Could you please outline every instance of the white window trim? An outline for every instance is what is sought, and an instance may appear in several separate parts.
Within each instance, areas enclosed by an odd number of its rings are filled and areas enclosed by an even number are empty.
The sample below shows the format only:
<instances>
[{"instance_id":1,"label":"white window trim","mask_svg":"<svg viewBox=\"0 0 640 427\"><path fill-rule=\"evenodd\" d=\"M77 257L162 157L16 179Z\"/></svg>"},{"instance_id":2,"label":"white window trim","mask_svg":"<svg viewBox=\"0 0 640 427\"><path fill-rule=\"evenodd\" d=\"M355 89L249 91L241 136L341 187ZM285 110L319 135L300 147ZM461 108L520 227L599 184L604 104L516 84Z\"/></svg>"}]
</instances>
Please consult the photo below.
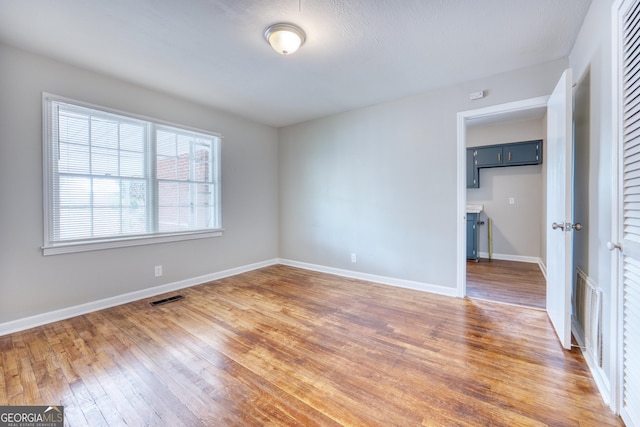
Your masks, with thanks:
<instances>
[{"instance_id":1,"label":"white window trim","mask_svg":"<svg viewBox=\"0 0 640 427\"><path fill-rule=\"evenodd\" d=\"M161 235L129 236L125 238L109 239L100 241L65 243L42 247L43 255L51 255L80 252L118 248L146 245L180 241L218 237L222 236L224 229L209 229L211 230L179 233L169 233Z\"/></svg>"},{"instance_id":2,"label":"white window trim","mask_svg":"<svg viewBox=\"0 0 640 427\"><path fill-rule=\"evenodd\" d=\"M85 241L58 242L54 244L49 241L50 221L49 179L50 175L47 151L48 147L49 129L47 125L49 121L49 110L46 103L51 100L68 103L79 106L150 122L154 124L168 126L213 136L221 139L225 137L220 133L196 128L137 114L80 101L74 99L43 92L42 101L43 133L42 137L43 151L43 218L44 244L41 248L44 256L62 254L146 245L180 241L218 237L222 236L224 228L165 233L159 233L140 235L132 235L102 239L93 239ZM218 206L218 214L222 225L222 196L220 188L216 202ZM216 181L221 184L221 164L218 164ZM217 154L221 156L221 148Z\"/></svg>"}]
</instances>

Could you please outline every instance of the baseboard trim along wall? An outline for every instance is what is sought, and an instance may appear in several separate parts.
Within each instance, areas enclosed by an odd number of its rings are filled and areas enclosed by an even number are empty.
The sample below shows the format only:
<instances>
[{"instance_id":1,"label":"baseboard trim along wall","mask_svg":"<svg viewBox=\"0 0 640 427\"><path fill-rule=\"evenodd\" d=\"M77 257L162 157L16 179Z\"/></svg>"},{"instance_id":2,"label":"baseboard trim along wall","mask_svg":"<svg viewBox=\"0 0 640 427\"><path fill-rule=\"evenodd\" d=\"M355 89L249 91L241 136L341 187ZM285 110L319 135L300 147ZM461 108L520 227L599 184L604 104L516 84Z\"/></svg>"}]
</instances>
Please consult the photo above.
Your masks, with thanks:
<instances>
[{"instance_id":1,"label":"baseboard trim along wall","mask_svg":"<svg viewBox=\"0 0 640 427\"><path fill-rule=\"evenodd\" d=\"M272 265L278 264L278 260L274 259L229 269L193 278L145 289L66 308L61 309L16 320L0 324L0 336L24 330L100 310L170 292L228 277Z\"/></svg>"},{"instance_id":2,"label":"baseboard trim along wall","mask_svg":"<svg viewBox=\"0 0 640 427\"><path fill-rule=\"evenodd\" d=\"M376 275L349 270L323 266L314 264L285 259L279 259L280 264L339 276L357 279L403 288L416 290L453 297L457 297L457 289L454 287L447 287L419 282Z\"/></svg>"},{"instance_id":3,"label":"baseboard trim along wall","mask_svg":"<svg viewBox=\"0 0 640 427\"><path fill-rule=\"evenodd\" d=\"M540 257L524 256L517 255L501 254L493 253L491 258L493 259L500 260L521 262L530 263L540 263ZM479 252L479 257L489 259L489 254L485 252Z\"/></svg>"},{"instance_id":4,"label":"baseboard trim along wall","mask_svg":"<svg viewBox=\"0 0 640 427\"><path fill-rule=\"evenodd\" d=\"M492 259L501 260L521 262L532 263L538 264L543 275L546 280L546 266L541 258L537 257L525 256L514 255L502 254L496 254L492 254ZM479 258L489 259L489 254L485 252L479 252Z\"/></svg>"},{"instance_id":5,"label":"baseboard trim along wall","mask_svg":"<svg viewBox=\"0 0 640 427\"><path fill-rule=\"evenodd\" d=\"M610 384L606 373L598 364L591 353L586 349L584 337L582 335L582 329L579 325L573 315L571 320L572 324L572 333L577 342L578 345L590 371L604 402L607 406L611 407L611 402L610 398L611 394Z\"/></svg>"},{"instance_id":6,"label":"baseboard trim along wall","mask_svg":"<svg viewBox=\"0 0 640 427\"><path fill-rule=\"evenodd\" d=\"M325 273L383 284L397 287L422 291L446 296L457 297L457 289L437 285L364 273L284 259L273 259L197 277L120 295L83 304L32 316L0 324L0 336L1 336L92 312L139 300L232 276L272 265L279 264Z\"/></svg>"},{"instance_id":7,"label":"baseboard trim along wall","mask_svg":"<svg viewBox=\"0 0 640 427\"><path fill-rule=\"evenodd\" d=\"M542 259L539 259L538 264L543 275L546 281L547 277L547 271L546 266Z\"/></svg>"}]
</instances>

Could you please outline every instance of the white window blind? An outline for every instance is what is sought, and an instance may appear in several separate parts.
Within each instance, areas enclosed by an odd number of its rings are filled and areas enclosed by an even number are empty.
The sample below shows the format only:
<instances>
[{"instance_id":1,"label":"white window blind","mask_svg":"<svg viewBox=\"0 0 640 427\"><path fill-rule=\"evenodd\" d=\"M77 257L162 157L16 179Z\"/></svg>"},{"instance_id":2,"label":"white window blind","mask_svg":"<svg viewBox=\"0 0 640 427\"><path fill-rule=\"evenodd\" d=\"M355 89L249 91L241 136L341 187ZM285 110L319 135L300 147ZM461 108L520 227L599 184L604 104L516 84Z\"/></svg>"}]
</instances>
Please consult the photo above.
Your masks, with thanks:
<instances>
[{"instance_id":1,"label":"white window blind","mask_svg":"<svg viewBox=\"0 0 640 427\"><path fill-rule=\"evenodd\" d=\"M179 127L120 112L116 112L45 94L43 98L44 124L44 173L45 225L44 254L79 251L221 235L220 176L220 135Z\"/></svg>"}]
</instances>

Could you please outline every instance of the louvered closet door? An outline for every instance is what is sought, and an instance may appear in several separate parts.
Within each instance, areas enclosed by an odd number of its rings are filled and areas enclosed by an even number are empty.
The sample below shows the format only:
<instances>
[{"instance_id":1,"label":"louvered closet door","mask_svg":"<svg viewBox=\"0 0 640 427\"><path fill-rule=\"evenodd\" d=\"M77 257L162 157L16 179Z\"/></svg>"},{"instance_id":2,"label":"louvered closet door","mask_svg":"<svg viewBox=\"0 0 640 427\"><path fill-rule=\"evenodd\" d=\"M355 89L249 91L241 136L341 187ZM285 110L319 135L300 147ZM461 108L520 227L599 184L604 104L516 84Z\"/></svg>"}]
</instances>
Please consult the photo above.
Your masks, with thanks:
<instances>
[{"instance_id":1,"label":"louvered closet door","mask_svg":"<svg viewBox=\"0 0 640 427\"><path fill-rule=\"evenodd\" d=\"M623 16L620 27L622 31L621 44L622 99L623 185L622 195L623 207L623 283L623 374L621 415L627 426L640 426L640 77L640 0L635 0L624 3L626 12Z\"/></svg>"}]
</instances>

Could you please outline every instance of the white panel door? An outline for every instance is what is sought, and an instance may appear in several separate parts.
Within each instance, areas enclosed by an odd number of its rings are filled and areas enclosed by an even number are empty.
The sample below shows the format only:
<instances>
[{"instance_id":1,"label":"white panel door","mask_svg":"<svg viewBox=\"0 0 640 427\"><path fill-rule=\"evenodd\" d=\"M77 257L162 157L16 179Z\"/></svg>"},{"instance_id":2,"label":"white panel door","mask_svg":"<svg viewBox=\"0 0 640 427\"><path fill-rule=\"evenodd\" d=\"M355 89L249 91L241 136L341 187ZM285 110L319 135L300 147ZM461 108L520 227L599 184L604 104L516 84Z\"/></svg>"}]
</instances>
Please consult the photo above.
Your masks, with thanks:
<instances>
[{"instance_id":1,"label":"white panel door","mask_svg":"<svg viewBox=\"0 0 640 427\"><path fill-rule=\"evenodd\" d=\"M572 187L573 139L572 70L566 69L549 99L547 107L547 213L546 221L547 233L547 280L546 305L548 314L562 346L567 349L571 349L571 313L570 308L572 279L571 274L573 252L572 251Z\"/></svg>"},{"instance_id":2,"label":"white panel door","mask_svg":"<svg viewBox=\"0 0 640 427\"><path fill-rule=\"evenodd\" d=\"M617 126L621 128L620 138L622 146L621 155L622 178L620 182L621 217L621 227L622 283L622 371L620 413L627 427L640 426L640 80L639 76L640 64L640 0L624 1L618 16L619 39L617 52L619 73L616 77L619 85L618 92L619 102ZM611 250L616 246L610 245Z\"/></svg>"}]
</instances>

